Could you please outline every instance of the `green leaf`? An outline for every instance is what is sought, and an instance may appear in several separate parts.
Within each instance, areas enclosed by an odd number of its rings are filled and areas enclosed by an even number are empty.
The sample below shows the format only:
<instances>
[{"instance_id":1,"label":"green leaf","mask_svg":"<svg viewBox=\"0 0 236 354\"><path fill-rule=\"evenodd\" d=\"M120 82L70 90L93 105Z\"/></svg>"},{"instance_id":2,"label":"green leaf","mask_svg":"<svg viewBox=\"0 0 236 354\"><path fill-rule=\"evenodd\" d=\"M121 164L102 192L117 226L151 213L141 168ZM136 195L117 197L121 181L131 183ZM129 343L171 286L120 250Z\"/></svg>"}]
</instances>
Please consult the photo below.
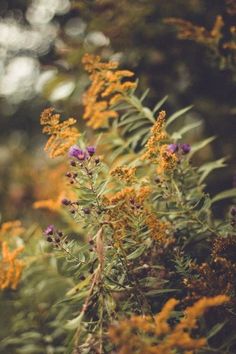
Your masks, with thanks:
<instances>
[{"instance_id":1,"label":"green leaf","mask_svg":"<svg viewBox=\"0 0 236 354\"><path fill-rule=\"evenodd\" d=\"M188 124L178 131L173 133L172 136L171 136L173 140L177 140L181 139L183 135L195 128L201 125L203 123L200 121L196 122L195 122Z\"/></svg>"},{"instance_id":2,"label":"green leaf","mask_svg":"<svg viewBox=\"0 0 236 354\"><path fill-rule=\"evenodd\" d=\"M217 334L225 325L227 322L226 320L225 322L217 324L214 326L213 327L210 331L207 336L207 340L211 338Z\"/></svg>"},{"instance_id":3,"label":"green leaf","mask_svg":"<svg viewBox=\"0 0 236 354\"><path fill-rule=\"evenodd\" d=\"M153 114L155 114L162 106L166 101L168 98L167 94L166 96L161 99L155 106L153 110Z\"/></svg>"},{"instance_id":4,"label":"green leaf","mask_svg":"<svg viewBox=\"0 0 236 354\"><path fill-rule=\"evenodd\" d=\"M212 198L211 203L212 204L221 200L223 200L229 198L235 198L236 196L236 188L232 188L232 189L227 190L219 193Z\"/></svg>"},{"instance_id":5,"label":"green leaf","mask_svg":"<svg viewBox=\"0 0 236 354\"><path fill-rule=\"evenodd\" d=\"M146 120L145 122L141 121L140 122L136 122L138 123L132 125L128 131L131 132L137 129L142 127L143 129L146 125L146 129L149 130L150 126L150 123L147 127L148 122Z\"/></svg>"},{"instance_id":6,"label":"green leaf","mask_svg":"<svg viewBox=\"0 0 236 354\"><path fill-rule=\"evenodd\" d=\"M82 321L83 317L83 312L81 312L78 316L73 319L68 321L65 326L65 328L71 330L76 329L81 326L80 325Z\"/></svg>"},{"instance_id":7,"label":"green leaf","mask_svg":"<svg viewBox=\"0 0 236 354\"><path fill-rule=\"evenodd\" d=\"M194 144L193 144L190 152L188 156L191 157L195 154L194 153L198 151L206 146L214 140L215 140L216 137L214 136L212 136Z\"/></svg>"},{"instance_id":8,"label":"green leaf","mask_svg":"<svg viewBox=\"0 0 236 354\"><path fill-rule=\"evenodd\" d=\"M147 96L150 90L149 88L147 89L146 89L142 96L141 95L140 102L144 102L143 101Z\"/></svg>"},{"instance_id":9,"label":"green leaf","mask_svg":"<svg viewBox=\"0 0 236 354\"><path fill-rule=\"evenodd\" d=\"M193 106L192 105L187 107L186 107L176 112L169 117L166 123L166 127L167 127L173 122L177 119L182 116L190 110Z\"/></svg>"},{"instance_id":10,"label":"green leaf","mask_svg":"<svg viewBox=\"0 0 236 354\"><path fill-rule=\"evenodd\" d=\"M203 164L198 170L201 174L202 174L200 178L200 183L202 183L205 179L212 171L216 169L225 167L227 165L225 164L226 158L222 158L208 163Z\"/></svg>"},{"instance_id":11,"label":"green leaf","mask_svg":"<svg viewBox=\"0 0 236 354\"><path fill-rule=\"evenodd\" d=\"M145 251L146 247L145 245L142 245L133 252L127 256L127 259L130 260L135 259L142 255L143 252Z\"/></svg>"},{"instance_id":12,"label":"green leaf","mask_svg":"<svg viewBox=\"0 0 236 354\"><path fill-rule=\"evenodd\" d=\"M143 110L143 112L146 118L148 119L153 123L157 122L156 121L151 110L147 107L144 107Z\"/></svg>"},{"instance_id":13,"label":"green leaf","mask_svg":"<svg viewBox=\"0 0 236 354\"><path fill-rule=\"evenodd\" d=\"M92 277L92 274L89 274L86 279L82 281L74 287L67 292L66 295L67 296L72 296L74 295L79 291L85 287L89 284Z\"/></svg>"},{"instance_id":14,"label":"green leaf","mask_svg":"<svg viewBox=\"0 0 236 354\"><path fill-rule=\"evenodd\" d=\"M133 115L128 115L125 119L121 119L123 120L118 124L118 127L120 127L128 125L130 123L132 124L134 122L139 121L138 117L141 116L142 118L142 115L139 115L135 114L137 115L131 114Z\"/></svg>"}]
</instances>

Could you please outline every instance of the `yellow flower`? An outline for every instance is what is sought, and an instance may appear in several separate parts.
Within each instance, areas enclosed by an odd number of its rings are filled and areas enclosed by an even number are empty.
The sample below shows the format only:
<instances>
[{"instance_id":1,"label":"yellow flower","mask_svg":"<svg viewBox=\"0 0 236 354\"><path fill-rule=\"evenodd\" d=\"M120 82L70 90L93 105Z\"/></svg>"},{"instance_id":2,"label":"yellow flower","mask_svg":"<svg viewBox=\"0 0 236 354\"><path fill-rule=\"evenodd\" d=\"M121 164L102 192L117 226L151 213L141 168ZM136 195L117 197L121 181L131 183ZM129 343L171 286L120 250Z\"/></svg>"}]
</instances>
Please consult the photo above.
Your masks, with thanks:
<instances>
[{"instance_id":1,"label":"yellow flower","mask_svg":"<svg viewBox=\"0 0 236 354\"><path fill-rule=\"evenodd\" d=\"M64 195L63 191L54 201L54 199L50 199L40 200L33 203L33 207L36 209L46 209L52 211L52 212L56 212L60 210L61 206L61 200L63 199Z\"/></svg>"},{"instance_id":2,"label":"yellow flower","mask_svg":"<svg viewBox=\"0 0 236 354\"><path fill-rule=\"evenodd\" d=\"M151 213L147 213L146 222L147 225L150 231L151 231L150 236L154 239L158 241L160 242L158 243L166 244L170 242L171 240L170 236L167 233L169 229L170 231L170 224L164 221L158 219L155 215Z\"/></svg>"},{"instance_id":3,"label":"yellow flower","mask_svg":"<svg viewBox=\"0 0 236 354\"><path fill-rule=\"evenodd\" d=\"M65 155L70 147L75 143L80 134L79 135L78 129L72 126L77 122L74 118L70 118L60 123L60 115L54 113L54 108L48 108L43 111L40 118L40 124L44 126L43 128L43 132L51 136L45 146L45 152L46 150L51 158Z\"/></svg>"},{"instance_id":4,"label":"yellow flower","mask_svg":"<svg viewBox=\"0 0 236 354\"><path fill-rule=\"evenodd\" d=\"M85 54L82 60L86 71L89 73L89 77L92 83L86 92L83 97L83 102L85 109L83 117L86 120L88 125L94 129L102 127L106 124L109 118L118 118L118 113L110 107L122 100L129 90L136 87L136 83L126 80L128 81L123 82L124 78L132 77L134 75L131 71L125 70L117 70L118 66L118 63L113 61L106 63L101 62L101 57L89 54Z\"/></svg>"},{"instance_id":5,"label":"yellow flower","mask_svg":"<svg viewBox=\"0 0 236 354\"><path fill-rule=\"evenodd\" d=\"M0 241L6 236L9 238L19 236L25 231L24 227L22 225L21 221L17 220L13 221L9 221L2 224L0 228Z\"/></svg>"},{"instance_id":6,"label":"yellow flower","mask_svg":"<svg viewBox=\"0 0 236 354\"><path fill-rule=\"evenodd\" d=\"M0 263L0 289L3 289L2 290L7 288L16 289L21 277L22 271L25 265L23 261L18 259L17 258L19 254L23 251L24 247L22 246L17 248L11 252L8 247L7 243L3 241L2 246L2 255Z\"/></svg>"},{"instance_id":7,"label":"yellow flower","mask_svg":"<svg viewBox=\"0 0 236 354\"><path fill-rule=\"evenodd\" d=\"M168 145L164 142L169 138L165 128L165 119L166 115L165 111L161 111L158 117L156 122L153 126L151 130L151 135L146 144L146 150L142 157L143 160L148 159L153 163L157 165L157 173L160 175L164 174L165 172L172 171L175 167L178 161L177 155L168 150Z\"/></svg>"},{"instance_id":8,"label":"yellow flower","mask_svg":"<svg viewBox=\"0 0 236 354\"><path fill-rule=\"evenodd\" d=\"M189 354L194 353L196 349L202 348L208 341L204 338L195 339L191 335L191 330L196 328L197 319L210 307L222 305L230 299L226 296L221 295L211 298L202 298L192 306L186 309L184 316L176 326L172 327L167 322L172 311L179 302L178 300L174 299L168 300L159 313L153 318L150 316L133 316L129 319L126 319L111 327L109 331L109 335L112 341L117 345L119 354L139 353L152 354L175 354L179 348L183 354Z\"/></svg>"},{"instance_id":9,"label":"yellow flower","mask_svg":"<svg viewBox=\"0 0 236 354\"><path fill-rule=\"evenodd\" d=\"M110 172L112 176L115 176L122 181L127 183L131 183L135 181L135 176L136 168L134 167L123 166L119 166L111 170L111 172Z\"/></svg>"},{"instance_id":10,"label":"yellow flower","mask_svg":"<svg viewBox=\"0 0 236 354\"><path fill-rule=\"evenodd\" d=\"M215 45L218 43L222 36L222 29L224 25L223 19L222 16L217 16L215 22L211 31L208 31L205 27L199 26L197 26L188 21L178 18L169 18L165 19L165 23L176 26L178 31L178 38L181 39L190 39L202 44L212 46L210 45Z\"/></svg>"},{"instance_id":11,"label":"yellow flower","mask_svg":"<svg viewBox=\"0 0 236 354\"><path fill-rule=\"evenodd\" d=\"M175 307L179 302L179 301L173 298L171 299L169 299L163 307L160 313L155 316L155 332L157 335L161 335L166 334L170 331L170 327L167 321L169 318L171 313Z\"/></svg>"}]
</instances>

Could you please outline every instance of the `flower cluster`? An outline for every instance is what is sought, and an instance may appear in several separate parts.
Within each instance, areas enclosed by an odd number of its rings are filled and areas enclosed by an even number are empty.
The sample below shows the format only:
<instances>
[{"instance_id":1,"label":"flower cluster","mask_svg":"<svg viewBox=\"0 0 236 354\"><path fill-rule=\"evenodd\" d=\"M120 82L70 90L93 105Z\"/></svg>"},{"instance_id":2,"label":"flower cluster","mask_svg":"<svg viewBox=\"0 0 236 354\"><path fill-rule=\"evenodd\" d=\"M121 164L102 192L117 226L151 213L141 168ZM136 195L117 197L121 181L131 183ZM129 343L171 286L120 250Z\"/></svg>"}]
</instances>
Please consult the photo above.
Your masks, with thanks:
<instances>
[{"instance_id":1,"label":"flower cluster","mask_svg":"<svg viewBox=\"0 0 236 354\"><path fill-rule=\"evenodd\" d=\"M146 203L145 203L150 195L151 191L150 187L144 185L136 189L133 187L127 187L108 197L108 206L113 206L107 212L109 222L112 222L113 226L114 234L113 236L116 241L121 240L129 235L129 237L134 237L137 241L137 231L133 225L132 227L132 215L139 218L142 222L143 227L148 227L152 239L157 241L161 244L166 245L170 242L170 235L171 224L165 221L158 219L156 215L148 209Z\"/></svg>"},{"instance_id":2,"label":"flower cluster","mask_svg":"<svg viewBox=\"0 0 236 354\"><path fill-rule=\"evenodd\" d=\"M219 293L231 296L232 297L231 301L235 302L236 288L236 279L235 275L236 271L236 260L235 256L236 252L236 241L234 235L229 235L227 238L223 237L219 237L214 240L212 244L212 251L208 262L202 262L201 264L197 264L193 261L191 265L192 275L183 279L184 284L188 290L188 295L186 300L198 299L202 296L208 296L206 295L214 296L219 294Z\"/></svg>"},{"instance_id":3,"label":"flower cluster","mask_svg":"<svg viewBox=\"0 0 236 354\"><path fill-rule=\"evenodd\" d=\"M7 235L8 239L12 237L14 237L19 236L23 234L25 230L23 226L22 225L21 221L17 220L13 221L9 221L2 224L0 228L0 242L3 240L6 235Z\"/></svg>"},{"instance_id":4,"label":"flower cluster","mask_svg":"<svg viewBox=\"0 0 236 354\"><path fill-rule=\"evenodd\" d=\"M73 127L76 122L75 118L70 118L65 121L60 122L60 115L54 113L54 109L48 108L43 111L40 118L40 124L44 126L43 128L43 132L51 136L46 144L45 149L49 154L50 157L53 158L65 155L68 150L76 141L80 134L77 129L78 128Z\"/></svg>"},{"instance_id":5,"label":"flower cluster","mask_svg":"<svg viewBox=\"0 0 236 354\"><path fill-rule=\"evenodd\" d=\"M83 117L87 122L88 126L96 129L104 126L109 118L114 118L118 117L118 113L110 107L120 101L121 101L129 90L136 87L136 83L127 80L123 82L124 78L132 77L134 74L127 70L117 70L118 64L117 62L112 62L105 63L101 62L101 58L90 54L86 54L82 61L92 83L91 85L83 97L83 103L85 107L85 111Z\"/></svg>"},{"instance_id":6,"label":"flower cluster","mask_svg":"<svg viewBox=\"0 0 236 354\"><path fill-rule=\"evenodd\" d=\"M171 354L175 353L177 349L183 350L185 354L190 353L205 346L208 341L204 338L194 339L190 332L196 328L197 321L204 313L208 308L222 305L230 299L226 296L220 295L212 298L203 298L198 301L192 306L187 308L184 315L174 327L171 327L167 321L176 305L180 302L175 299L171 299L165 304L160 313L156 315L152 319L149 315L144 317L138 316L132 316L130 319L121 321L116 325L112 326L109 331L110 338L111 338L118 348L118 353L127 354L131 353L164 354Z\"/></svg>"},{"instance_id":7,"label":"flower cluster","mask_svg":"<svg viewBox=\"0 0 236 354\"><path fill-rule=\"evenodd\" d=\"M79 161L83 161L87 159L95 154L96 148L93 146L89 146L84 150L82 150L79 146L75 145L74 145L70 147L69 152L69 157L75 158L75 159Z\"/></svg>"},{"instance_id":8,"label":"flower cluster","mask_svg":"<svg viewBox=\"0 0 236 354\"><path fill-rule=\"evenodd\" d=\"M122 181L126 183L131 183L135 181L135 174L136 168L134 167L123 166L119 166L111 170L111 176L116 177Z\"/></svg>"},{"instance_id":9,"label":"flower cluster","mask_svg":"<svg viewBox=\"0 0 236 354\"><path fill-rule=\"evenodd\" d=\"M6 289L8 288L12 289L16 289L20 280L23 268L24 268L25 264L22 260L18 259L19 254L23 251L24 247L22 246L21 246L17 248L12 251L9 248L6 242L2 242L1 249L2 247L2 251L0 263L0 289Z\"/></svg>"},{"instance_id":10,"label":"flower cluster","mask_svg":"<svg viewBox=\"0 0 236 354\"><path fill-rule=\"evenodd\" d=\"M180 155L184 155L189 153L191 151L191 147L190 145L185 143L180 143L182 144L172 144L168 145L168 151L172 153L179 153Z\"/></svg>"},{"instance_id":11,"label":"flower cluster","mask_svg":"<svg viewBox=\"0 0 236 354\"><path fill-rule=\"evenodd\" d=\"M63 245L64 241L65 243L66 241L65 237L62 231L57 230L55 226L53 225L48 225L46 229L45 229L43 233L45 238L47 242L51 243L55 246L58 247L62 245Z\"/></svg>"},{"instance_id":12,"label":"flower cluster","mask_svg":"<svg viewBox=\"0 0 236 354\"><path fill-rule=\"evenodd\" d=\"M73 196L61 195L56 202L65 208L61 214L68 226L66 233L76 230L71 239L51 224L44 230L44 239L65 255L65 260L61 257L62 269L66 269L71 281L76 281L68 292L65 305L72 303L74 318L66 324L73 332L72 352L105 352L161 354L193 354L199 350L212 349L218 342L213 340L208 344L206 339L211 326L210 321L197 322L207 308L227 303L227 307L212 311L214 324L218 330L223 332L218 314L222 313L222 320L229 318L225 326L230 329L234 320L234 300L227 298L235 295L235 237L230 235L234 230L236 213L233 207L230 212L230 219L223 223L216 222L211 211L211 198L203 193L204 185L201 181L205 176L200 169L192 167L188 160L198 147L197 143L191 153L191 146L185 142L177 143L174 137L181 135L181 129L171 136L166 131L165 112L161 110L156 121L152 111L124 85L123 78L128 78L131 74L117 70L117 63L102 63L99 57L87 55L83 60L92 83L84 98L86 107L85 115L89 125L95 128L102 126L112 116L117 116L120 109L124 112L116 124L106 131L101 149L105 147L112 156L104 162L99 158L96 147L87 143L82 138L68 147L69 170L64 172L69 186L75 192ZM165 301L168 293L175 293L179 300L170 299L158 314L160 307ZM125 105L112 106L114 101L125 100ZM154 123L149 135L150 122ZM173 310L179 303L178 312ZM141 131L134 132L141 125ZM107 336L108 330L113 341ZM186 305L191 305L182 313ZM65 211L69 211L70 219Z\"/></svg>"},{"instance_id":13,"label":"flower cluster","mask_svg":"<svg viewBox=\"0 0 236 354\"><path fill-rule=\"evenodd\" d=\"M215 22L211 31L207 31L205 27L193 25L191 22L181 19L173 18L169 18L165 20L166 23L172 25L176 26L178 30L178 37L181 39L190 39L205 45L213 45L216 43L218 43L222 36L222 32L221 32L224 25L223 19L222 16L217 16Z\"/></svg>"},{"instance_id":14,"label":"flower cluster","mask_svg":"<svg viewBox=\"0 0 236 354\"><path fill-rule=\"evenodd\" d=\"M231 26L231 21L224 21L225 16L218 15L215 20L215 21L211 30L207 30L204 26L196 26L191 22L183 19L177 18L169 18L165 19L165 23L173 25L177 28L178 38L186 40L192 40L196 42L209 48L216 58L218 58L221 65L227 66L232 69L232 62L234 62L235 52L236 46L235 25ZM235 16L236 11L235 0L225 0L225 8L228 17L231 16Z\"/></svg>"},{"instance_id":15,"label":"flower cluster","mask_svg":"<svg viewBox=\"0 0 236 354\"><path fill-rule=\"evenodd\" d=\"M168 145L165 143L168 139L168 135L165 130L165 121L166 113L163 111L161 111L158 117L156 122L151 129L151 135L146 144L146 150L142 157L144 160L148 159L153 163L157 165L157 173L162 176L164 173L169 171L173 171L176 165L179 160L178 154L176 154L177 150L177 144L172 144Z\"/></svg>"},{"instance_id":16,"label":"flower cluster","mask_svg":"<svg viewBox=\"0 0 236 354\"><path fill-rule=\"evenodd\" d=\"M171 227L170 223L163 220L158 219L154 213L147 213L146 222L146 223L148 227L151 232L152 238L159 242L159 244L162 244L166 246L169 244L174 242L174 241L170 234Z\"/></svg>"}]
</instances>

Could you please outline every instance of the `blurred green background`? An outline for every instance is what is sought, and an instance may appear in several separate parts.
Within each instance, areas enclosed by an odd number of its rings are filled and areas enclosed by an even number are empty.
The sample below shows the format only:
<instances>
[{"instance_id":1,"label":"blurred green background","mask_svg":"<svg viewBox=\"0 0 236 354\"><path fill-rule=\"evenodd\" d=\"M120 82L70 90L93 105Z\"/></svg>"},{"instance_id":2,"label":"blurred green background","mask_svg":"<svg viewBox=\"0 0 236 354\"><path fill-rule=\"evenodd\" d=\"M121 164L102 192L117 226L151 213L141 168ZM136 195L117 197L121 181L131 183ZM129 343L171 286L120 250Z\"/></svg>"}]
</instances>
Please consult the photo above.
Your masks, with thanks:
<instances>
[{"instance_id":1,"label":"blurred green background","mask_svg":"<svg viewBox=\"0 0 236 354\"><path fill-rule=\"evenodd\" d=\"M186 117L186 121L198 119L202 121L202 126L194 131L188 142L208 136L216 135L217 139L197 156L196 163L228 156L228 167L218 171L208 178L207 190L212 194L232 187L234 178L235 150L235 84L236 74L235 51L223 50L222 42L229 40L231 27L236 25L236 0L90 0L84 1L54 0L0 0L0 117L1 121L0 138L0 211L2 220L21 218L27 223L38 219L41 212L32 209L32 204L35 200L51 197L55 189L48 191L49 165L57 165L57 161L49 161L43 151L44 138L41 134L39 123L40 111L49 106L53 106L65 116L75 116L83 128L81 96L88 82L87 77L81 65L81 58L86 51L99 54L106 58L115 58L119 60L122 68L132 69L140 80L139 88L140 92L149 87L150 91L146 104L152 106L165 95L170 96L165 107L168 114L189 105L195 106ZM178 40L175 28L163 21L169 17L177 17L189 21L210 31L214 24L217 15L222 15L224 22L221 39L217 45L217 53L210 48L190 40ZM215 212L221 215L225 210L227 205L217 204Z\"/></svg>"}]
</instances>

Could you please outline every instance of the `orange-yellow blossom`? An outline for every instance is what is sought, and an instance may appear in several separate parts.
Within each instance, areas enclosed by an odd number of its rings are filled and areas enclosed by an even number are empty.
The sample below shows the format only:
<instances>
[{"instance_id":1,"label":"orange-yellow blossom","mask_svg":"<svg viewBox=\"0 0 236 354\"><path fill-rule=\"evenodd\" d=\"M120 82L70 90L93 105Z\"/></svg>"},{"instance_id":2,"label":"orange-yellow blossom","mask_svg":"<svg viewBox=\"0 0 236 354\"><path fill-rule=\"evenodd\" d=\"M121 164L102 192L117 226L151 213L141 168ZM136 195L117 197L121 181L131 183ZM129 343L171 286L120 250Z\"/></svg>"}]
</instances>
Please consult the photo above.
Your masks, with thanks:
<instances>
[{"instance_id":1,"label":"orange-yellow blossom","mask_svg":"<svg viewBox=\"0 0 236 354\"><path fill-rule=\"evenodd\" d=\"M196 328L198 318L203 315L208 308L221 305L230 300L228 296L223 295L219 295L211 298L203 298L196 302L193 306L189 307L185 310L184 316L177 325L171 327L167 322L173 309L180 302L175 299L169 299L160 312L153 318L150 316L133 316L129 319L121 321L116 326L112 326L109 331L109 334L113 342L117 345L119 354L128 354L134 352L139 354L143 353L148 354L174 354L178 350L185 354L190 354L195 353L195 350L202 348L207 344L207 340L204 338L198 338L196 339L191 336L191 330Z\"/></svg>"},{"instance_id":2,"label":"orange-yellow blossom","mask_svg":"<svg viewBox=\"0 0 236 354\"><path fill-rule=\"evenodd\" d=\"M9 221L2 224L0 228L0 242L5 237L9 238L19 236L25 231L24 227L22 225L21 221L17 220L13 220L15 221Z\"/></svg>"},{"instance_id":3,"label":"orange-yellow blossom","mask_svg":"<svg viewBox=\"0 0 236 354\"><path fill-rule=\"evenodd\" d=\"M146 150L141 159L148 159L153 163L157 165L157 173L160 175L164 174L165 172L172 171L175 167L178 161L177 155L168 150L168 145L164 142L168 140L168 135L165 129L165 121L166 113L165 111L161 111L158 116L157 120L151 129L151 135L146 144Z\"/></svg>"},{"instance_id":4,"label":"orange-yellow blossom","mask_svg":"<svg viewBox=\"0 0 236 354\"><path fill-rule=\"evenodd\" d=\"M77 128L73 127L76 122L75 118L70 118L60 123L60 115L54 113L54 108L48 108L43 111L40 118L40 124L44 126L43 129L43 133L50 135L50 137L45 146L45 151L47 151L50 157L54 158L58 156L62 156L66 154L71 146L76 143L76 141L80 134Z\"/></svg>"},{"instance_id":5,"label":"orange-yellow blossom","mask_svg":"<svg viewBox=\"0 0 236 354\"><path fill-rule=\"evenodd\" d=\"M91 81L91 85L85 93L83 97L83 102L85 109L83 117L87 122L87 125L95 129L102 127L106 124L109 118L117 118L118 114L111 106L122 100L129 90L136 87L136 83L126 80L128 81L123 82L123 78L128 78L134 75L131 71L125 70L117 70L118 66L118 63L113 61L106 63L101 62L101 57L89 54L85 54L82 60L86 71L89 73L89 77Z\"/></svg>"},{"instance_id":6,"label":"orange-yellow blossom","mask_svg":"<svg viewBox=\"0 0 236 354\"><path fill-rule=\"evenodd\" d=\"M2 290L7 288L16 289L18 284L25 264L22 260L17 259L18 255L23 251L24 247L22 246L19 247L12 251L10 251L6 242L2 242L2 255L0 263L0 289L3 289Z\"/></svg>"}]
</instances>

